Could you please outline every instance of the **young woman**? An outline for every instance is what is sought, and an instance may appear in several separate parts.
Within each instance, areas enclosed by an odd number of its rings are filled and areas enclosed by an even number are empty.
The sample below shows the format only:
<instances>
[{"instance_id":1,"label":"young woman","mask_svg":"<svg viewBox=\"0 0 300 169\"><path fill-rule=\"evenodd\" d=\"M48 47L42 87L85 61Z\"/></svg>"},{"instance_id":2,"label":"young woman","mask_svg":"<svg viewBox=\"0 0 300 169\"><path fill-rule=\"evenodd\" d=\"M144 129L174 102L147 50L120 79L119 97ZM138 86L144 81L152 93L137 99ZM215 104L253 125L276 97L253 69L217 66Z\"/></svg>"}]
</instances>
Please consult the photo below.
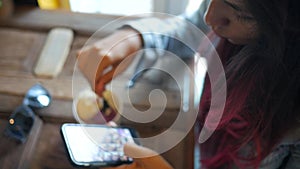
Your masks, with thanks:
<instances>
[{"instance_id":1,"label":"young woman","mask_svg":"<svg viewBox=\"0 0 300 169\"><path fill-rule=\"evenodd\" d=\"M201 167L210 169L229 168L261 168L271 169L284 168L291 169L300 168L300 92L299 88L300 80L300 56L298 50L300 46L300 18L298 0L211 0L205 16L205 21L212 31L209 35L210 39L218 42L216 47L224 66L227 82L227 98L223 116L215 132L206 142L200 145ZM128 28L120 30L99 42L93 48L89 48L99 54L99 58L104 60L99 67L95 81L90 82L96 86L96 92L101 93L104 85L111 80L114 69L106 74L102 75L102 71L109 65L116 65L128 55L143 47L151 46L141 31L138 23L147 23L142 21L137 21L131 25L133 29ZM171 168L171 166L158 155L152 158L137 160L133 165L121 166L119 168ZM203 94L201 99L198 123L202 127L210 106L210 94L211 86L207 77ZM126 145L125 150L129 156L133 153L155 153L150 150L132 145ZM109 50L114 42L121 37L130 37L110 50L109 55L101 55ZM179 31L179 36L189 36L191 32L174 28L173 32ZM195 21L195 15L201 18L201 13L195 12L190 21ZM86 62L79 67L87 74ZM172 50L169 45L163 45L157 48ZM152 39L161 38L153 34ZM89 51L82 51L82 56ZM137 33L141 34L134 36L129 36ZM166 43L172 42L166 39ZM195 45L199 45L197 40Z\"/></svg>"}]
</instances>

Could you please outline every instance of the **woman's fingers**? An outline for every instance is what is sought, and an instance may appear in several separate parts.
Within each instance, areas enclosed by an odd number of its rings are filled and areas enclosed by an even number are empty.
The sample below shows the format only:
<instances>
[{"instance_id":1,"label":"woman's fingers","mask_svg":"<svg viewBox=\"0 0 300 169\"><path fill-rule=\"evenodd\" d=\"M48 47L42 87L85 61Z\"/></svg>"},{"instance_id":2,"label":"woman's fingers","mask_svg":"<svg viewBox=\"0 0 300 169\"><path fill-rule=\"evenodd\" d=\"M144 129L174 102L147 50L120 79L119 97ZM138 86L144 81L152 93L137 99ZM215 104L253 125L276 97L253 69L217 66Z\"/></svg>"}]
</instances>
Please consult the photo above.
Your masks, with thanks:
<instances>
[{"instance_id":1,"label":"woman's fingers","mask_svg":"<svg viewBox=\"0 0 300 169\"><path fill-rule=\"evenodd\" d=\"M100 52L99 49L98 49L94 47L90 47L92 48L87 48L84 50L80 51L78 58L78 67L88 80L94 90L99 80L103 79L102 82L104 85L109 82L112 78L112 76L110 72L114 63L113 63L108 55L103 55L105 54L104 52Z\"/></svg>"},{"instance_id":2,"label":"woman's fingers","mask_svg":"<svg viewBox=\"0 0 300 169\"><path fill-rule=\"evenodd\" d=\"M105 125L113 127L117 127L118 126L114 121L110 121Z\"/></svg>"},{"instance_id":3,"label":"woman's fingers","mask_svg":"<svg viewBox=\"0 0 300 169\"><path fill-rule=\"evenodd\" d=\"M132 61L134 57L127 57L130 56L135 56L131 54L133 54L139 49L140 49L142 44L142 40L138 33L134 30L128 29L123 30L119 30L112 34L96 42L92 45L86 47L79 52L78 53L78 65L83 74L84 74L92 86L92 89L97 91L97 92L101 97L101 93L104 89L104 86L113 79L114 75L117 75L125 70Z\"/></svg>"},{"instance_id":4,"label":"woman's fingers","mask_svg":"<svg viewBox=\"0 0 300 169\"><path fill-rule=\"evenodd\" d=\"M168 162L165 161L162 157L152 150L149 149L132 143L126 143L124 147L124 151L127 156L132 157L137 157L135 158L134 158L134 162L131 164L118 166L116 167L108 167L103 169L173 169ZM144 157L142 158L137 158L139 157Z\"/></svg>"},{"instance_id":5,"label":"woman's fingers","mask_svg":"<svg viewBox=\"0 0 300 169\"><path fill-rule=\"evenodd\" d=\"M105 73L105 74L100 75L97 77L98 79L96 82L95 87L96 85L95 89L95 92L101 97L102 97L102 93L103 93L105 89L105 85L112 80L115 72L116 68L112 68L112 70L109 70L111 71Z\"/></svg>"},{"instance_id":6,"label":"woman's fingers","mask_svg":"<svg viewBox=\"0 0 300 169\"><path fill-rule=\"evenodd\" d=\"M97 60L97 58L95 58L96 54L96 51L91 48L88 48L88 49L80 51L77 58L77 65L81 71L86 77L89 81L90 82L94 81L93 80L93 72L96 72L92 69L97 70L96 64L95 63ZM92 57L93 56L95 57Z\"/></svg>"},{"instance_id":7,"label":"woman's fingers","mask_svg":"<svg viewBox=\"0 0 300 169\"><path fill-rule=\"evenodd\" d=\"M172 166L156 152L148 148L137 145L133 143L128 143L124 145L124 152L126 156L134 158L137 167L139 167L145 169L151 169L155 168L166 169L172 169Z\"/></svg>"},{"instance_id":8,"label":"woman's fingers","mask_svg":"<svg viewBox=\"0 0 300 169\"><path fill-rule=\"evenodd\" d=\"M124 145L124 151L125 155L136 159L140 159L142 157L150 157L158 155L155 151L152 150L145 147L143 147L133 143L128 143Z\"/></svg>"},{"instance_id":9,"label":"woman's fingers","mask_svg":"<svg viewBox=\"0 0 300 169\"><path fill-rule=\"evenodd\" d=\"M115 75L115 70L116 72L117 67L115 67L111 66L108 70L104 70L104 71L98 73L97 78L97 83L101 83L100 82L104 84L106 84L112 80Z\"/></svg>"},{"instance_id":10,"label":"woman's fingers","mask_svg":"<svg viewBox=\"0 0 300 169\"><path fill-rule=\"evenodd\" d=\"M132 163L134 164L126 165L122 165L114 167L110 167L100 168L101 169L145 169L138 166L137 167L137 163Z\"/></svg>"},{"instance_id":11,"label":"woman's fingers","mask_svg":"<svg viewBox=\"0 0 300 169\"><path fill-rule=\"evenodd\" d=\"M103 68L99 68L102 58L102 56L99 56L99 53L97 49L92 47L91 48L87 48L87 49L80 52L78 57L77 60L77 65L81 71L90 83L94 87L95 82L97 75L98 70L100 70Z\"/></svg>"}]
</instances>

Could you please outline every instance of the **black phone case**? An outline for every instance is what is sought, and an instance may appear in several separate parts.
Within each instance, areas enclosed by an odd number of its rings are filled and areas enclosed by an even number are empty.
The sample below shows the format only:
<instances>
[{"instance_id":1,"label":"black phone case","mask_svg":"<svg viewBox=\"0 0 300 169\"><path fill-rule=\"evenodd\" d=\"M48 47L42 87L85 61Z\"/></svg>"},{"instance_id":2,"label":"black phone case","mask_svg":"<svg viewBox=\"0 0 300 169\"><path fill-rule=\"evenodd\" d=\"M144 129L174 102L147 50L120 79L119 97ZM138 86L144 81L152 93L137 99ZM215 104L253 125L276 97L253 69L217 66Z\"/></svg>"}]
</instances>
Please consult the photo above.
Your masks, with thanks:
<instances>
[{"instance_id":1,"label":"black phone case","mask_svg":"<svg viewBox=\"0 0 300 169\"><path fill-rule=\"evenodd\" d=\"M63 125L78 125L95 126L111 128L124 128L129 129L130 132L136 144L140 145L140 143L138 140L139 136L138 132L134 129L129 127L120 126L116 127L104 126L105 125L91 124L84 124L70 123L66 123L62 125L60 130L61 136L63 140L65 149L67 154L68 154L68 159L70 162L74 167L87 168L92 168L107 167L111 167L120 165L125 164L129 164L133 162L131 161L125 161L101 162L89 163L89 165L88 165L84 163L77 163L72 160L71 155L69 150L68 145L65 139L63 132Z\"/></svg>"}]
</instances>

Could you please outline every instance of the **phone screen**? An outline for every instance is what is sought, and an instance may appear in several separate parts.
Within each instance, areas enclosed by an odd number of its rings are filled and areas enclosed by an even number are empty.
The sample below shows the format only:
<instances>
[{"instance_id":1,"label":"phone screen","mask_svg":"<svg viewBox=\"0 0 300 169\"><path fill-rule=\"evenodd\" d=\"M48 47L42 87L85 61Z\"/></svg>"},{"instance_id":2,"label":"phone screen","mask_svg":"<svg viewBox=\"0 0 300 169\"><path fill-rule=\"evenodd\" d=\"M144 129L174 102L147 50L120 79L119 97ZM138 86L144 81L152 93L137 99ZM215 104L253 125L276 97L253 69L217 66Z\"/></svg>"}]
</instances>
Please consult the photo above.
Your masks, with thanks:
<instances>
[{"instance_id":1,"label":"phone screen","mask_svg":"<svg viewBox=\"0 0 300 169\"><path fill-rule=\"evenodd\" d=\"M121 164L126 163L130 163L134 160L124 155L123 148L124 144L128 142L132 143L136 141L134 141L132 129L120 127L110 127L102 125L78 124L67 124L63 124L61 129L62 133L64 139L71 159L74 164L82 166L112 166Z\"/></svg>"}]
</instances>

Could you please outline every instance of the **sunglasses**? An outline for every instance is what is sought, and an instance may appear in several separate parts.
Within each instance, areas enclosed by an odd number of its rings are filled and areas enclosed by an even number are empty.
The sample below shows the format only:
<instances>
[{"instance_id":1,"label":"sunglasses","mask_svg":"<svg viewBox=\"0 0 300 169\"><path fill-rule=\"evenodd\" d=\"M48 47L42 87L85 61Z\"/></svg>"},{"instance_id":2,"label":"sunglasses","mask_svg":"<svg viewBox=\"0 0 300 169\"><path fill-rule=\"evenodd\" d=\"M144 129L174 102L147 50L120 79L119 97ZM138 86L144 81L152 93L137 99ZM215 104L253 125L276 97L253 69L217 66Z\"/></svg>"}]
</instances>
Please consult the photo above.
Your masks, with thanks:
<instances>
[{"instance_id":1,"label":"sunglasses","mask_svg":"<svg viewBox=\"0 0 300 169\"><path fill-rule=\"evenodd\" d=\"M37 84L33 86L26 92L26 93L22 104L16 108L10 116L4 134L9 137L12 138L18 142L24 143L26 141L28 134L29 134L32 127L33 126L35 117L34 110L37 109L43 108L49 106L52 99L49 93L42 85L38 84Z\"/></svg>"}]
</instances>

